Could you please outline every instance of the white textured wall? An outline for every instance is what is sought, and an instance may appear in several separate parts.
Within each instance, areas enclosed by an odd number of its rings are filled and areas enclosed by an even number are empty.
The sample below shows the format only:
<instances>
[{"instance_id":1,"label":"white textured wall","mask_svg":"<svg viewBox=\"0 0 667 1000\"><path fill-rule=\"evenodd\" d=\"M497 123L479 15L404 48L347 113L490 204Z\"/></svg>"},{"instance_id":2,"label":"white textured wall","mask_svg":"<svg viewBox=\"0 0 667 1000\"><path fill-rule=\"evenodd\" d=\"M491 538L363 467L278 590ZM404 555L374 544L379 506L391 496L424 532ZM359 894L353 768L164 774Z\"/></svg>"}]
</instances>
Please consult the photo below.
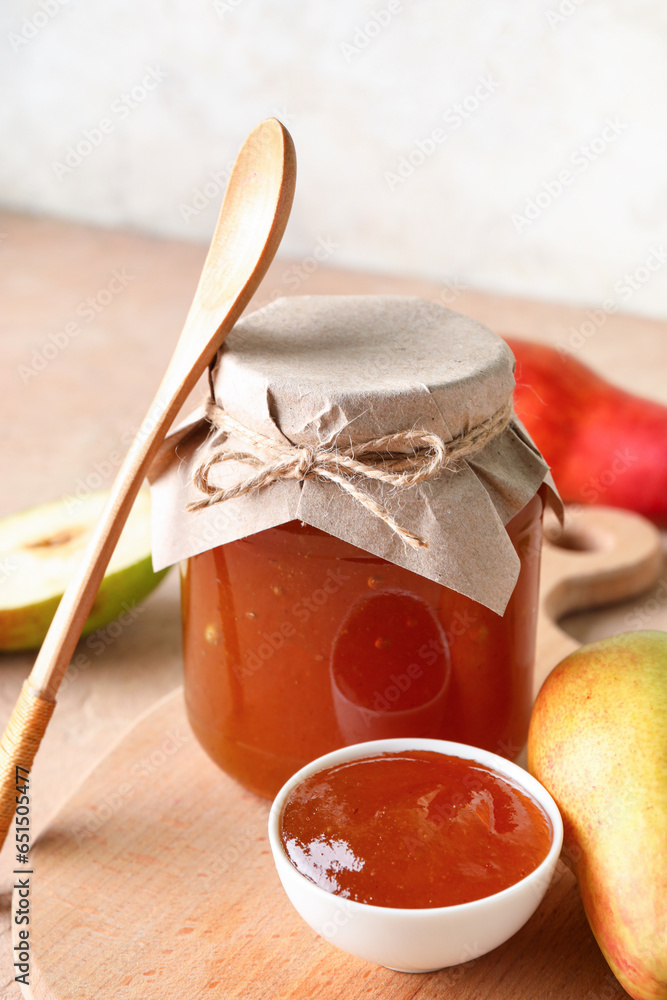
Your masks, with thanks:
<instances>
[{"instance_id":1,"label":"white textured wall","mask_svg":"<svg viewBox=\"0 0 667 1000\"><path fill-rule=\"evenodd\" d=\"M310 255L319 242L331 263L460 281L470 285L537 296L613 305L658 316L667 316L667 6L657 0L217 0L3 0L0 16L1 131L0 201L14 207L206 241L213 228L226 171L247 131L260 119L274 113L293 131L299 159L298 195L283 250L297 257ZM87 152L78 163L67 148ZM86 146L86 129L99 144Z\"/></svg>"}]
</instances>

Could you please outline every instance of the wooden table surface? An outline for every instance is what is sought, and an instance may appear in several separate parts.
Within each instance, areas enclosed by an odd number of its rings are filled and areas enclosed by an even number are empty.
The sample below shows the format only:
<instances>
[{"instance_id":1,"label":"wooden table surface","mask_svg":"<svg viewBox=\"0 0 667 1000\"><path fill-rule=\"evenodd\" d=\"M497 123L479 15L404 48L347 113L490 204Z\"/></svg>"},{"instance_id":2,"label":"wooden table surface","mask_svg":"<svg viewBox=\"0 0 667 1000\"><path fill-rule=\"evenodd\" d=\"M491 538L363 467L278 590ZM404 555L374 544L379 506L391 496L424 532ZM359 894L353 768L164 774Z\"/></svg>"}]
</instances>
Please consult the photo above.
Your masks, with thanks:
<instances>
[{"instance_id":1,"label":"wooden table surface","mask_svg":"<svg viewBox=\"0 0 667 1000\"><path fill-rule=\"evenodd\" d=\"M2 410L0 516L23 507L110 483L129 435L142 418L162 374L186 314L206 252L203 246L0 212L0 357L0 406ZM181 680L177 575L172 573L121 635L112 641L64 688L33 772L33 836L133 721ZM279 294L397 293L423 295L477 318L497 331L577 348L579 357L620 386L667 403L667 324L620 314L591 318L586 309L504 297L463 288L455 281L430 282L334 270L308 260L274 263L256 300L258 305ZM567 626L581 642L630 628L629 615L647 627L667 630L667 571L656 588L640 599L568 619ZM0 898L2 929L0 944L0 1000L21 995L13 980L8 933L12 866L6 848L0 856ZM0 708L5 719L33 660L32 653L0 658Z\"/></svg>"}]
</instances>

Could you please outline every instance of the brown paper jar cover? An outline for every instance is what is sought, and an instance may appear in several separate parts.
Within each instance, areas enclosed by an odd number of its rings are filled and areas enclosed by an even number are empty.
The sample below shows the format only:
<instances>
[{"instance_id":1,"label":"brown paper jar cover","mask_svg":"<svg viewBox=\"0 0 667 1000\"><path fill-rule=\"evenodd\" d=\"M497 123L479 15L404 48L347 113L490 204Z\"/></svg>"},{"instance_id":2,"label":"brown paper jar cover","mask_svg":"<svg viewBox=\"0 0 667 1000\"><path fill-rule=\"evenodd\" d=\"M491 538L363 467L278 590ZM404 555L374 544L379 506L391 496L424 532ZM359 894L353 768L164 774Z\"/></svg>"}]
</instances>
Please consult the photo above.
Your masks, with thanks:
<instances>
[{"instance_id":1,"label":"brown paper jar cover","mask_svg":"<svg viewBox=\"0 0 667 1000\"><path fill-rule=\"evenodd\" d=\"M307 296L282 298L238 321L219 353L212 375L216 403L245 426L285 445L348 448L390 433L415 429L437 434L445 443L490 418L506 404L514 389L514 358L505 342L481 324L430 301L400 296ZM154 466L152 478L153 514L153 561L156 569L289 521L301 521L462 594L502 615L519 574L520 560L504 527L544 485L549 500L557 510L561 505L543 458L516 417L479 451L427 481L401 489L367 478L356 485L379 501L399 524L421 535L428 547L412 549L384 522L336 483L317 478L280 480L250 494L194 511L187 506L203 497L193 482L194 467L221 449L264 456L246 442L212 428L201 409L169 436ZM249 476L248 464L231 460L213 468L214 485L227 486Z\"/></svg>"}]
</instances>

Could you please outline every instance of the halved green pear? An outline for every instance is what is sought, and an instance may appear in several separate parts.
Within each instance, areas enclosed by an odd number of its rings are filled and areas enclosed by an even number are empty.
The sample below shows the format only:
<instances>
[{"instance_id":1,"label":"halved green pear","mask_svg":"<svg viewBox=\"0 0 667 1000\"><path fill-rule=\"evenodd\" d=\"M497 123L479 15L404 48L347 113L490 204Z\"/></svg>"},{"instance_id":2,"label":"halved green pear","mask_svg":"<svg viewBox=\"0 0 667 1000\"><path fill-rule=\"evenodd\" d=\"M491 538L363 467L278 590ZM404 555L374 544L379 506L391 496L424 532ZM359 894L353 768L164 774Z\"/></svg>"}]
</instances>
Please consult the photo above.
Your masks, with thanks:
<instances>
[{"instance_id":1,"label":"halved green pear","mask_svg":"<svg viewBox=\"0 0 667 1000\"><path fill-rule=\"evenodd\" d=\"M97 491L82 499L69 498L28 509L0 520L0 650L22 650L39 648L60 600L93 532L108 496L107 491ZM150 495L148 489L141 489L110 562L82 634L87 634L107 624L140 601L156 587L167 571L155 572L152 567L150 536Z\"/></svg>"}]
</instances>

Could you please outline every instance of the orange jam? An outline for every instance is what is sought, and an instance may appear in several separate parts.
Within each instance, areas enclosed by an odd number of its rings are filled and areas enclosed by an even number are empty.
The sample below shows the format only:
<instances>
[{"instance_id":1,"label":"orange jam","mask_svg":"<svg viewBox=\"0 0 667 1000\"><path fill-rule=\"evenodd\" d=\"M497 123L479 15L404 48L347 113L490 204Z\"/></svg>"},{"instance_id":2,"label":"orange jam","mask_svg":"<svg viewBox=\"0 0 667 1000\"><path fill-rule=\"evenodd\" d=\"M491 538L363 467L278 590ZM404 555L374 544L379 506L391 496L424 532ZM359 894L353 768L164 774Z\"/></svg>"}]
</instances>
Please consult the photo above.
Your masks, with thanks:
<instances>
[{"instance_id":1,"label":"orange jam","mask_svg":"<svg viewBox=\"0 0 667 1000\"><path fill-rule=\"evenodd\" d=\"M190 557L182 579L185 691L189 720L200 743L219 766L253 791L272 798L288 778L308 762L342 746L374 739L410 736L447 739L472 744L513 759L525 744L531 707L541 539L542 496L539 492L506 526L521 561L520 575L502 617L467 597L310 526L294 520Z\"/></svg>"},{"instance_id":2,"label":"orange jam","mask_svg":"<svg viewBox=\"0 0 667 1000\"><path fill-rule=\"evenodd\" d=\"M321 770L302 781L289 793L281 817L281 841L292 864L306 877L325 890L359 902L388 907L417 908L457 905L492 895L516 883L538 867L550 850L552 836L551 823L541 807L507 778L474 761L430 751L412 750L361 758Z\"/></svg>"}]
</instances>

